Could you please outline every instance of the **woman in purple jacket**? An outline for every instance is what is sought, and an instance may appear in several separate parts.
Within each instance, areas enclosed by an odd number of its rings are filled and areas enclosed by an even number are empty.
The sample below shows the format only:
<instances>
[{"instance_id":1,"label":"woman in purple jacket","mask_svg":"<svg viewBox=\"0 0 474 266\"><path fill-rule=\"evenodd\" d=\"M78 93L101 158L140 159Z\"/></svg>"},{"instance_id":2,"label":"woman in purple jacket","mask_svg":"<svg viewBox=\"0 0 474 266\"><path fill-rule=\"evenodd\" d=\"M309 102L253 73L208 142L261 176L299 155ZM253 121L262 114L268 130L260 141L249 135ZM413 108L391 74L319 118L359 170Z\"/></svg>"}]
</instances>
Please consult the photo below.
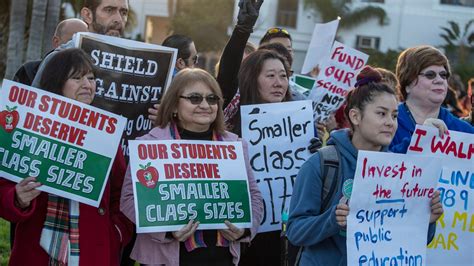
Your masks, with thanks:
<instances>
[{"instance_id":1,"label":"woman in purple jacket","mask_svg":"<svg viewBox=\"0 0 474 266\"><path fill-rule=\"evenodd\" d=\"M178 231L171 232L138 234L130 257L143 264L152 265L236 265L240 257L240 242L249 242L255 235L262 217L263 209L262 199L253 175L249 162L246 143L243 142L245 162L251 196L252 214L252 228L248 229L239 228L226 221L228 229L222 230L197 230L200 222L191 220ZM179 139L225 141L241 141L236 134L225 131L223 117L222 104L223 106L222 94L218 84L210 74L200 69L186 69L179 72L163 97L162 102L158 110L158 119L154 122L157 126L146 135L138 139L145 140L164 140ZM135 221L135 211L131 175L129 166L124 182L121 201L121 210L130 220ZM206 247L196 248L188 243L198 236L203 238ZM227 240L225 246L219 240L222 236Z\"/></svg>"}]
</instances>

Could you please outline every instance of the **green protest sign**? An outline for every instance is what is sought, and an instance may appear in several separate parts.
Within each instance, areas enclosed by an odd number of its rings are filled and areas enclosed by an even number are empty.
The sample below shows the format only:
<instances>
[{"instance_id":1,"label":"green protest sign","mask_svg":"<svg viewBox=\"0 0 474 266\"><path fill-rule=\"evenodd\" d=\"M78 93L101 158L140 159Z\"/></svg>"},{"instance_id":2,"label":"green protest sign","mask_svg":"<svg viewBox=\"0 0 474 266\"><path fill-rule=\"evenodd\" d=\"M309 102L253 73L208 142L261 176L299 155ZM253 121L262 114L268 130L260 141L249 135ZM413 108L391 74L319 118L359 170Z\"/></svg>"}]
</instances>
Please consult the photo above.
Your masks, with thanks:
<instances>
[{"instance_id":1,"label":"green protest sign","mask_svg":"<svg viewBox=\"0 0 474 266\"><path fill-rule=\"evenodd\" d=\"M46 192L51 193L97 207L100 202L125 124L124 118L88 105L54 94L4 79L0 104L0 153L0 176L18 183L26 177L33 176L43 184L39 189Z\"/></svg>"},{"instance_id":2,"label":"green protest sign","mask_svg":"<svg viewBox=\"0 0 474 266\"><path fill-rule=\"evenodd\" d=\"M248 181L241 142L221 142L201 141L166 140L162 141L130 141L130 164L134 193L137 233L162 232L178 230L190 220L200 221L199 229L226 229L225 219L239 227L244 228L251 227L252 216Z\"/></svg>"}]
</instances>

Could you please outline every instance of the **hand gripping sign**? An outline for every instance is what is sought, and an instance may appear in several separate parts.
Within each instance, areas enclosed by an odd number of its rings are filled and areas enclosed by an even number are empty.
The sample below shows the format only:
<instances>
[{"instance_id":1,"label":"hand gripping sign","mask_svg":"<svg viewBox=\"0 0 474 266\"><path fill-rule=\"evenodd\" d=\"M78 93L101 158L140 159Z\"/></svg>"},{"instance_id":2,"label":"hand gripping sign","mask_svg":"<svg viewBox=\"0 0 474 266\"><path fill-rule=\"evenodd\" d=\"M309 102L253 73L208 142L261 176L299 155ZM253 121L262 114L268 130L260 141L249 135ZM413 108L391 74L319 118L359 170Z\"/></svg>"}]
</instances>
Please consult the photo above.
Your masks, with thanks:
<instances>
[{"instance_id":1,"label":"hand gripping sign","mask_svg":"<svg viewBox=\"0 0 474 266\"><path fill-rule=\"evenodd\" d=\"M120 138L126 123L125 118L71 99L8 80L4 80L0 101L0 176L18 183L26 177L33 176L44 185L38 189L50 193L98 207L119 145Z\"/></svg>"},{"instance_id":2,"label":"hand gripping sign","mask_svg":"<svg viewBox=\"0 0 474 266\"><path fill-rule=\"evenodd\" d=\"M199 229L226 229L225 220L229 221L240 228L251 228L252 214L248 181L241 142L202 141L180 140L146 141L135 140L130 142L130 164L134 195L137 232L143 233L177 231L191 220L200 221Z\"/></svg>"}]
</instances>

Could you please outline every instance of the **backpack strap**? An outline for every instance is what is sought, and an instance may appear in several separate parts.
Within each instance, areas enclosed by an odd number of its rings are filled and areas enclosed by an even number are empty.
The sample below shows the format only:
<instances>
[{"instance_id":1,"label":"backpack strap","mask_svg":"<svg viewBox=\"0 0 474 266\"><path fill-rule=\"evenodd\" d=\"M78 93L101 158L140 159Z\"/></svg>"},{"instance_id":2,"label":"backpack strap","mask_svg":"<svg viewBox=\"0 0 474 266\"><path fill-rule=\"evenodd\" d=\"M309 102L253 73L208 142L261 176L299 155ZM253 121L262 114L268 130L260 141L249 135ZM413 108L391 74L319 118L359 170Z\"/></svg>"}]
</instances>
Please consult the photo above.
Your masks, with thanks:
<instances>
[{"instance_id":1,"label":"backpack strap","mask_svg":"<svg viewBox=\"0 0 474 266\"><path fill-rule=\"evenodd\" d=\"M320 165L323 186L321 206L320 214L321 213L325 212L330 206L331 201L335 193L336 189L340 183L342 179L341 177L342 175L341 167L339 167L340 161L340 155L338 150L335 145L328 145L321 148L317 151L320 157ZM301 258L304 247L300 247L297 253L295 262L294 266L298 266Z\"/></svg>"},{"instance_id":2,"label":"backpack strap","mask_svg":"<svg viewBox=\"0 0 474 266\"><path fill-rule=\"evenodd\" d=\"M322 194L321 209L320 213L325 212L330 206L331 201L335 193L337 185L340 181L338 177L341 175L341 170L339 166L340 158L339 152L335 145L328 145L318 150L320 157L320 163L322 171L322 179L323 187Z\"/></svg>"}]
</instances>

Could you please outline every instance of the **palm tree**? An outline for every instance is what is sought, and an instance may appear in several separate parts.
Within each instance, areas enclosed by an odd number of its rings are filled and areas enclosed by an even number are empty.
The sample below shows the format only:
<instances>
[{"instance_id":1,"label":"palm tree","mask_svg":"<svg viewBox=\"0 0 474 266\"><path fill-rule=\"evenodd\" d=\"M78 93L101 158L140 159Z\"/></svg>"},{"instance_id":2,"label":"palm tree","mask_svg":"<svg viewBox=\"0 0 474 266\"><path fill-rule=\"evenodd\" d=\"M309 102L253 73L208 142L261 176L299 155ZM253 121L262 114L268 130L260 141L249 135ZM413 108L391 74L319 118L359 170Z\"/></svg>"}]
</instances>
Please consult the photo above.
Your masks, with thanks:
<instances>
[{"instance_id":1,"label":"palm tree","mask_svg":"<svg viewBox=\"0 0 474 266\"><path fill-rule=\"evenodd\" d=\"M27 9L28 0L16 0L11 2L11 8L9 24L9 34L7 50L7 62L6 66L5 77L11 79L17 69L21 66L23 58L24 52L24 37L25 25Z\"/></svg>"},{"instance_id":2,"label":"palm tree","mask_svg":"<svg viewBox=\"0 0 474 266\"><path fill-rule=\"evenodd\" d=\"M384 9L382 8L370 5L360 8L353 10L350 7L351 0L304 0L305 7L311 8L317 12L321 18L323 23L328 22L335 19L339 16L341 20L339 24L339 27L348 29L356 26L360 24L373 18L377 18L380 25L384 25L386 22L387 15Z\"/></svg>"},{"instance_id":3,"label":"palm tree","mask_svg":"<svg viewBox=\"0 0 474 266\"><path fill-rule=\"evenodd\" d=\"M453 21L448 21L449 26L441 27L442 31L443 32L438 35L445 40L445 44L440 46L445 50L446 55L450 60L453 72L459 74L464 82L466 82L472 77L472 73L474 73L474 64L472 64L474 57L474 31L470 30L474 23L474 19L472 19L466 23L462 29L460 25Z\"/></svg>"},{"instance_id":4,"label":"palm tree","mask_svg":"<svg viewBox=\"0 0 474 266\"><path fill-rule=\"evenodd\" d=\"M470 28L474 23L474 19L470 19L464 26L463 32L461 32L461 28L458 23L452 21L448 21L449 27L440 27L444 31L438 35L446 41L446 43L443 47L447 50L455 50L459 47L460 49L465 48L474 48L474 31L470 32Z\"/></svg>"},{"instance_id":5,"label":"palm tree","mask_svg":"<svg viewBox=\"0 0 474 266\"><path fill-rule=\"evenodd\" d=\"M46 52L52 49L52 43L51 41L54 34L55 29L59 21L59 17L61 9L61 0L48 0L47 13L48 14L46 18L44 34L42 48L43 46L43 52Z\"/></svg>"},{"instance_id":6,"label":"palm tree","mask_svg":"<svg viewBox=\"0 0 474 266\"><path fill-rule=\"evenodd\" d=\"M42 46L43 42L42 40L44 29L44 25L46 14L47 0L34 0L33 5L31 22L29 30L29 37L26 58L27 61L40 59L42 55Z\"/></svg>"}]
</instances>

